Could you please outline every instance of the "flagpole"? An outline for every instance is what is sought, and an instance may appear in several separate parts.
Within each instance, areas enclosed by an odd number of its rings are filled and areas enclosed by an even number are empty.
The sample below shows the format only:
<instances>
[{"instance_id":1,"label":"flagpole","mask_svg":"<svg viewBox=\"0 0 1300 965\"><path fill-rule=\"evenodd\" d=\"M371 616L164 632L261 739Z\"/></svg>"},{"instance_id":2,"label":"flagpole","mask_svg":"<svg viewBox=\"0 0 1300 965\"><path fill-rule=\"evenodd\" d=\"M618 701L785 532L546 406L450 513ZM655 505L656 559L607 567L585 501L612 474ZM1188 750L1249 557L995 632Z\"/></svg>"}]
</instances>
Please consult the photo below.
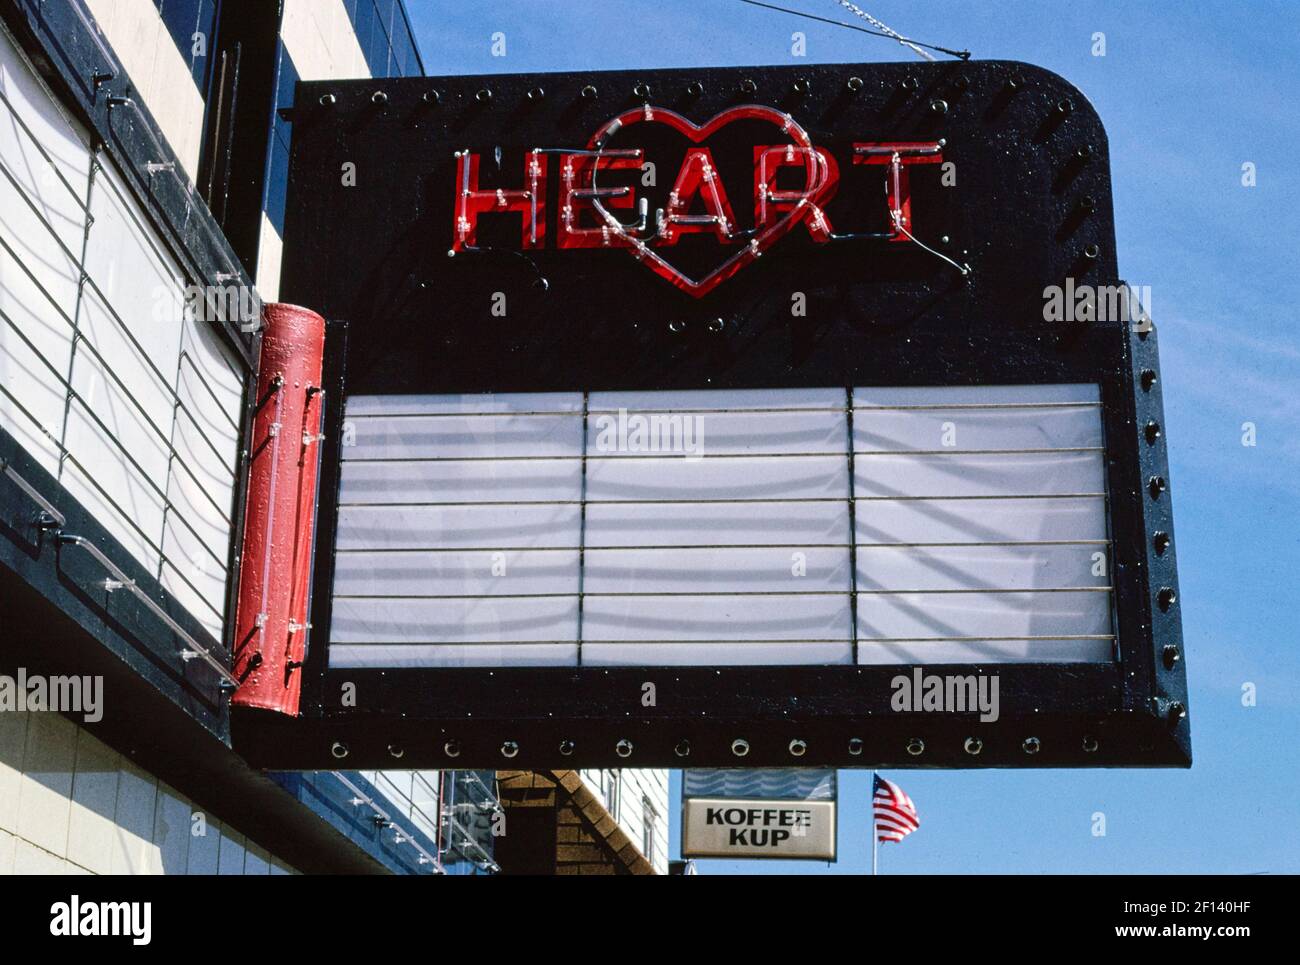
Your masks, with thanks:
<instances>
[{"instance_id":1,"label":"flagpole","mask_svg":"<svg viewBox=\"0 0 1300 965\"><path fill-rule=\"evenodd\" d=\"M876 876L878 872L878 837L875 814L875 794L876 772L873 771L871 811L872 815L872 826L871 830L872 844L872 875Z\"/></svg>"}]
</instances>

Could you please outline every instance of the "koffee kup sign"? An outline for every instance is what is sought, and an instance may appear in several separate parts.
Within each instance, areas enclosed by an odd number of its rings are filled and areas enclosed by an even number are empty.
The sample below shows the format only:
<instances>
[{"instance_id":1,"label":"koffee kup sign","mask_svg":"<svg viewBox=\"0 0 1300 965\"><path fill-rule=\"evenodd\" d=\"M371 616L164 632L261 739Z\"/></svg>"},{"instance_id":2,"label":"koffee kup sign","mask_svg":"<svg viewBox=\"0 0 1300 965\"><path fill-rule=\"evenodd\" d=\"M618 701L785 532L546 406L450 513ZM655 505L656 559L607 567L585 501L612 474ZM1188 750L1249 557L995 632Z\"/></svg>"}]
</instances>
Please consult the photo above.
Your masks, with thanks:
<instances>
[{"instance_id":1,"label":"koffee kup sign","mask_svg":"<svg viewBox=\"0 0 1300 965\"><path fill-rule=\"evenodd\" d=\"M683 857L786 858L836 860L837 779L835 771L794 769L750 770L687 770L683 772L683 796L682 849Z\"/></svg>"}]
</instances>

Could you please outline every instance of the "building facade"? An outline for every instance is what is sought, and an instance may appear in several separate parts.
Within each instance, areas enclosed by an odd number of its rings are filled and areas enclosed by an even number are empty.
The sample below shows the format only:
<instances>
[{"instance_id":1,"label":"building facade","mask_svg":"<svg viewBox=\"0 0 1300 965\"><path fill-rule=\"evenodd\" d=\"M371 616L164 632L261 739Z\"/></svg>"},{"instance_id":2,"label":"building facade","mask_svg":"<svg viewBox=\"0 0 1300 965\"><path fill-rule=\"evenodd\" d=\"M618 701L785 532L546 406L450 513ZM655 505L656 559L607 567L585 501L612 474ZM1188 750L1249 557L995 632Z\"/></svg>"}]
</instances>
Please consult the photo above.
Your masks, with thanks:
<instances>
[{"instance_id":1,"label":"building facade","mask_svg":"<svg viewBox=\"0 0 1300 965\"><path fill-rule=\"evenodd\" d=\"M424 72L405 6L392 0L12 0L0 19L0 873L292 873L296 872L493 873L501 807L494 772L391 771L259 773L231 750L228 698L241 682L230 674L248 456L245 441L255 408L261 304L277 299L295 83L300 80L418 75ZM660 871L667 868L667 772L594 772L583 777Z\"/></svg>"}]
</instances>

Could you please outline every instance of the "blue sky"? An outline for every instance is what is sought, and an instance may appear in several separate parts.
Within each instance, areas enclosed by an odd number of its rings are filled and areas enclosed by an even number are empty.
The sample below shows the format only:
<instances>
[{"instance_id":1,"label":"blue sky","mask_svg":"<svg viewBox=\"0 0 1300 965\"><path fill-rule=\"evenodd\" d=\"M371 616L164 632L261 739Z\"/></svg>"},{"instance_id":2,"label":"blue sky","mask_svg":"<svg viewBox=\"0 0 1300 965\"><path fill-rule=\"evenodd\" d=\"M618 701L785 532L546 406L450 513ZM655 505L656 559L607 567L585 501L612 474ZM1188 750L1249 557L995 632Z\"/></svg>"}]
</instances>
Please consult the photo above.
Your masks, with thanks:
<instances>
[{"instance_id":1,"label":"blue sky","mask_svg":"<svg viewBox=\"0 0 1300 965\"><path fill-rule=\"evenodd\" d=\"M1121 274L1133 285L1150 286L1160 344L1195 757L1191 771L889 771L916 801L922 828L902 844L881 846L882 873L1300 872L1300 666L1296 600L1300 571L1300 338L1296 333L1300 286L1300 193L1293 156L1300 139L1300 5L1292 2L916 2L865 0L860 5L901 33L991 59L1016 59L1045 66L1075 84L1096 106L1109 132ZM916 56L892 42L723 0L497 0L491 4L406 0L429 74L905 60ZM701 872L846 873L870 871L870 773L842 771L839 863L701 861ZM830 0L779 0L781 4L835 19L852 18ZM790 34L806 33L808 58L790 57ZM491 33L506 32L508 56L491 57ZM1257 187L1241 186L1242 163L1256 164ZM1242 423L1257 425L1257 446L1242 446ZM1241 706L1244 682L1257 686L1257 707ZM1092 814L1106 814L1106 837L1092 836ZM1106 35L1106 57L1092 56L1092 35Z\"/></svg>"}]
</instances>

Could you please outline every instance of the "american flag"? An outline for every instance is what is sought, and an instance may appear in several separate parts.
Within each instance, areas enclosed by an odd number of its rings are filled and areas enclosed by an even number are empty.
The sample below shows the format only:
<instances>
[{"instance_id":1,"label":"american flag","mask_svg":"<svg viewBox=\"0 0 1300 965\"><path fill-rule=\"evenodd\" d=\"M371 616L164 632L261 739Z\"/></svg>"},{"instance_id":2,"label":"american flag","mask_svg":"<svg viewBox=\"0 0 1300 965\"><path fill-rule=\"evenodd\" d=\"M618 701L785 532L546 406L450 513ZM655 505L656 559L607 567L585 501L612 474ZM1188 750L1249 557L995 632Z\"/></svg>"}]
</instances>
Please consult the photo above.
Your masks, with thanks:
<instances>
[{"instance_id":1,"label":"american flag","mask_svg":"<svg viewBox=\"0 0 1300 965\"><path fill-rule=\"evenodd\" d=\"M901 842L903 838L919 828L919 819L914 804L905 792L894 783L877 775L874 780L874 798L873 802L874 822L878 842Z\"/></svg>"}]
</instances>

